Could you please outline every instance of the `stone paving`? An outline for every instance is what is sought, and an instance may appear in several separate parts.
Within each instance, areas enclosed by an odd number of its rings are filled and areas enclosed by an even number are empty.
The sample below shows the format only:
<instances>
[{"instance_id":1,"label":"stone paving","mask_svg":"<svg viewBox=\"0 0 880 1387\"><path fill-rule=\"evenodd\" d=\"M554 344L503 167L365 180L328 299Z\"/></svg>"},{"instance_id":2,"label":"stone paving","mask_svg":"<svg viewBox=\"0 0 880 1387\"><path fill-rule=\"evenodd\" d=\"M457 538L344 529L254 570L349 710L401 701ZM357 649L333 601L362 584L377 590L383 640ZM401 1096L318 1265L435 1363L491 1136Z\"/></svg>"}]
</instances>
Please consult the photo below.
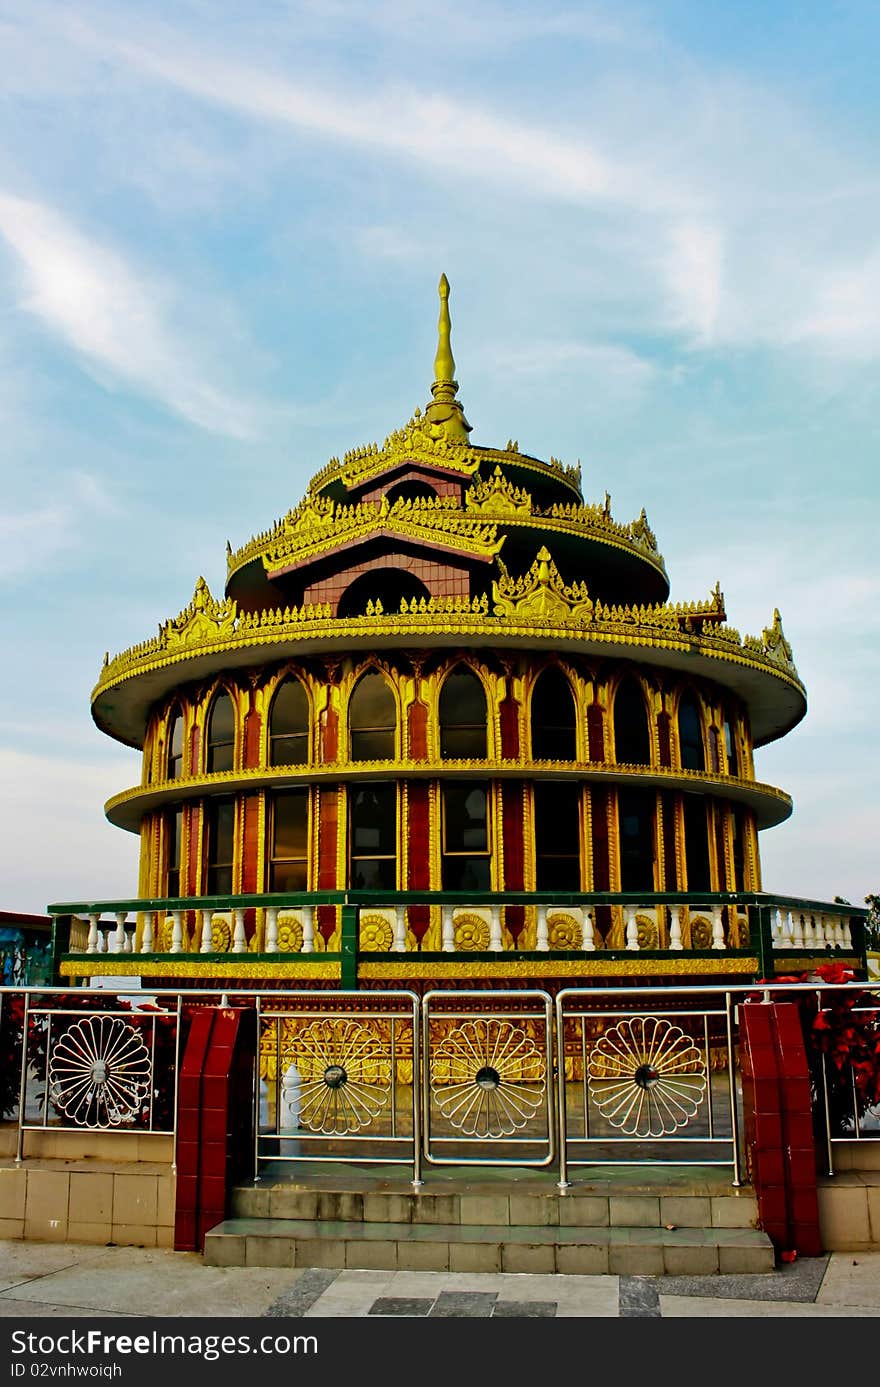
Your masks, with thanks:
<instances>
[{"instance_id":1,"label":"stone paving","mask_svg":"<svg viewBox=\"0 0 880 1387\"><path fill-rule=\"evenodd\" d=\"M0 1241L0 1317L184 1316L298 1318L402 1317L515 1318L880 1317L880 1252L844 1253L799 1261L763 1275L639 1276L343 1270L207 1266L198 1254L126 1247L98 1247L79 1244Z\"/></svg>"}]
</instances>

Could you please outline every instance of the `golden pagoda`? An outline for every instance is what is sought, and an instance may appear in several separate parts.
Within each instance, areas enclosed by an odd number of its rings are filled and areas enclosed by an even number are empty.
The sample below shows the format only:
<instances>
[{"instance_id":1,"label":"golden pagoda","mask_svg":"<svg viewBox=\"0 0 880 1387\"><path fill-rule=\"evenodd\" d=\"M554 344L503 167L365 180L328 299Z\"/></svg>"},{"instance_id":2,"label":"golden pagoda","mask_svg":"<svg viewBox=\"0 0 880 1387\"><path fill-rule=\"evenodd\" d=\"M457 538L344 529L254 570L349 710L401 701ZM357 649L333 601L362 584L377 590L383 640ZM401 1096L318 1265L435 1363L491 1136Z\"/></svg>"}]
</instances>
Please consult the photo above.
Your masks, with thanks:
<instances>
[{"instance_id":1,"label":"golden pagoda","mask_svg":"<svg viewBox=\"0 0 880 1387\"><path fill-rule=\"evenodd\" d=\"M152 638L105 662L91 702L95 722L107 734L144 752L142 780L107 803L110 822L141 836L140 866L136 937L109 950L143 955L113 964L155 979L201 977L346 981L344 905L357 900L357 977L390 983L449 976L510 979L711 973L740 979L761 972L749 909L732 899L761 892L758 834L792 812L787 794L755 779L753 750L786 734L804 715L807 703L777 611L760 637L743 637L729 625L720 586L699 601L670 605L666 568L644 510L630 522L613 519L609 495L585 502L579 467L473 441L455 381L447 279L443 276L432 398L401 428L324 465L293 510L227 556L226 594L216 599L200 576L191 602ZM819 916L800 923L803 952L843 945L840 926ZM654 897L687 895L681 908ZM787 923L772 923L779 943Z\"/></svg>"}]
</instances>

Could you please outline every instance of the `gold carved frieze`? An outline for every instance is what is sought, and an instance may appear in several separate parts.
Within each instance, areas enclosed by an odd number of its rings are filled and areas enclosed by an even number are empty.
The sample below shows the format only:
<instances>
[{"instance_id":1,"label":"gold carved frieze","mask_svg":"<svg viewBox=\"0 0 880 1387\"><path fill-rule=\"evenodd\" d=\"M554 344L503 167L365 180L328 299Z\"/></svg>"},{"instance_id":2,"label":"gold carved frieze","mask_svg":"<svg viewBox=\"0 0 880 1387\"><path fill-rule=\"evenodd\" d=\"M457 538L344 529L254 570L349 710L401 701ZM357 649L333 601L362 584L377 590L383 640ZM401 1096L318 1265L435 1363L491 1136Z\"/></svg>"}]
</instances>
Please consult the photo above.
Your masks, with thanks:
<instances>
[{"instance_id":1,"label":"gold carved frieze","mask_svg":"<svg viewBox=\"0 0 880 1387\"><path fill-rule=\"evenodd\" d=\"M546 547L541 547L529 571L517 579L504 572L493 584L494 616L501 618L514 618L520 620L550 622L557 620L587 624L592 621L594 606L584 582L566 585Z\"/></svg>"},{"instance_id":2,"label":"gold carved frieze","mask_svg":"<svg viewBox=\"0 0 880 1387\"><path fill-rule=\"evenodd\" d=\"M532 499L530 493L524 488L515 486L504 474L500 466L496 466L495 470L491 477L472 485L465 494L464 500L466 511L483 516L510 517L514 516L526 518L532 516Z\"/></svg>"}]
</instances>

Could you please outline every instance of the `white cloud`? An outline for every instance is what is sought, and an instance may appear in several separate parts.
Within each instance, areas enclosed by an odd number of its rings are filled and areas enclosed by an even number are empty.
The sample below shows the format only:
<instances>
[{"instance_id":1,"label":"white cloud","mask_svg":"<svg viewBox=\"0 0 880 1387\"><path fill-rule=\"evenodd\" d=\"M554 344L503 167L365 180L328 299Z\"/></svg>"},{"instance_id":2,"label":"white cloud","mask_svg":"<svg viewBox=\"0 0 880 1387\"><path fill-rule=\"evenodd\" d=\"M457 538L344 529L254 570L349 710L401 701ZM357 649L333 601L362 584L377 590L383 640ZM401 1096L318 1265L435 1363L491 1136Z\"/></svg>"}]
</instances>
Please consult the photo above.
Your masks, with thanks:
<instances>
[{"instance_id":1,"label":"white cloud","mask_svg":"<svg viewBox=\"0 0 880 1387\"><path fill-rule=\"evenodd\" d=\"M164 283L136 273L115 249L87 237L45 204L0 194L0 233L18 259L22 274L21 308L37 318L85 359L154 398L185 419L213 432L244 439L255 432L252 411L225 391L206 381L194 365L192 345L178 339L167 321L170 295Z\"/></svg>"},{"instance_id":2,"label":"white cloud","mask_svg":"<svg viewBox=\"0 0 880 1387\"><path fill-rule=\"evenodd\" d=\"M615 395L640 390L655 378L657 370L654 364L625 348L605 344L568 340L556 341L532 339L520 347L512 347L503 343L495 347L490 344L482 354L497 371L532 378L553 374L569 378L573 375L612 391Z\"/></svg>"},{"instance_id":3,"label":"white cloud","mask_svg":"<svg viewBox=\"0 0 880 1387\"><path fill-rule=\"evenodd\" d=\"M38 756L0 747L0 782L5 786L0 824L0 874L3 884L3 908L41 914L49 903L86 899L131 897L137 894L138 838L109 825L103 815L103 802L137 777L130 760L117 757L100 762Z\"/></svg>"},{"instance_id":4,"label":"white cloud","mask_svg":"<svg viewBox=\"0 0 880 1387\"><path fill-rule=\"evenodd\" d=\"M723 236L719 227L693 221L683 221L672 226L669 237L670 246L665 266L666 278L673 305L673 316L686 332L695 336L699 345L710 344L715 336L721 305L723 274Z\"/></svg>"},{"instance_id":5,"label":"white cloud","mask_svg":"<svg viewBox=\"0 0 880 1387\"><path fill-rule=\"evenodd\" d=\"M76 471L54 484L54 498L48 502L32 502L16 506L8 501L0 515L0 582L20 579L47 570L64 558L68 558L94 515L114 516L120 511L114 498L98 478L84 471Z\"/></svg>"}]
</instances>

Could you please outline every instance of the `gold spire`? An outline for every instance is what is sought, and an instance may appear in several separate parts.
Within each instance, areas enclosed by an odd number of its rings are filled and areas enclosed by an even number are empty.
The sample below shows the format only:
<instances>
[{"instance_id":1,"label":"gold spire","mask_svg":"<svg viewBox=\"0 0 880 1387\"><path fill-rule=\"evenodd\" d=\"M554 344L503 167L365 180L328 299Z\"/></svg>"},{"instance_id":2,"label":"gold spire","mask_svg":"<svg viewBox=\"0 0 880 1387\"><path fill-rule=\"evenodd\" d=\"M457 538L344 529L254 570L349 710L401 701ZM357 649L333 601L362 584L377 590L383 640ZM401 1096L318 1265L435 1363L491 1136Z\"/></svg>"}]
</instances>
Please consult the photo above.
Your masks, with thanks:
<instances>
[{"instance_id":1,"label":"gold spire","mask_svg":"<svg viewBox=\"0 0 880 1387\"><path fill-rule=\"evenodd\" d=\"M438 288L440 299L440 313L438 325L438 347L434 365L435 379L437 383L454 383L455 365L451 347L451 322L448 303L450 291L448 280L444 272L440 279Z\"/></svg>"},{"instance_id":2,"label":"gold spire","mask_svg":"<svg viewBox=\"0 0 880 1387\"><path fill-rule=\"evenodd\" d=\"M464 415L461 402L456 399L458 384L454 377L455 363L451 347L451 320L449 310L450 287L446 275L442 274L439 282L440 312L438 327L438 345L434 363L435 379L431 388L432 400L426 407L425 416L431 432L436 437L444 436L452 442L465 443L471 428Z\"/></svg>"}]
</instances>

